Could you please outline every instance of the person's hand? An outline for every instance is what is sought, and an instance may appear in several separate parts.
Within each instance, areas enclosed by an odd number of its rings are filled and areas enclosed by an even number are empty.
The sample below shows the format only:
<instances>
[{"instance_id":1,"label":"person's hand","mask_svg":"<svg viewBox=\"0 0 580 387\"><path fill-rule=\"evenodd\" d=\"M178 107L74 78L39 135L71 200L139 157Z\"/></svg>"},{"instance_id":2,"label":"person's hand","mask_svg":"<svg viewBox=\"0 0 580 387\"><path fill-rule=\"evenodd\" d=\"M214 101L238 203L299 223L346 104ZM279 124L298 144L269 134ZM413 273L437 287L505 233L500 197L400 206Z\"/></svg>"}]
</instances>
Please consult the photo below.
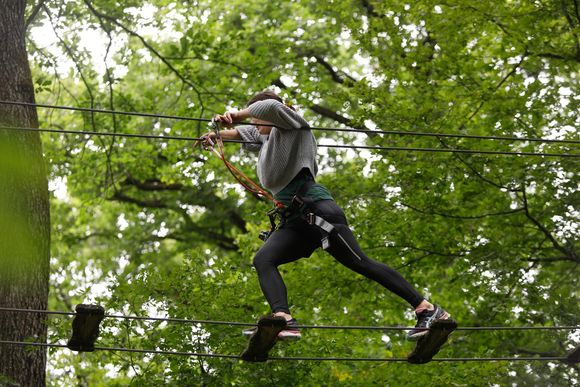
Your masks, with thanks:
<instances>
[{"instance_id":1,"label":"person's hand","mask_svg":"<svg viewBox=\"0 0 580 387\"><path fill-rule=\"evenodd\" d=\"M233 128L234 126L233 124L236 119L236 113L234 112L226 112L223 114L214 116L214 121L218 122L222 127L229 128Z\"/></svg>"},{"instance_id":2,"label":"person's hand","mask_svg":"<svg viewBox=\"0 0 580 387\"><path fill-rule=\"evenodd\" d=\"M196 147L200 144L204 149L208 149L208 148L213 146L215 143L216 134L212 132L209 133L204 135L198 140L194 143L194 147Z\"/></svg>"}]
</instances>

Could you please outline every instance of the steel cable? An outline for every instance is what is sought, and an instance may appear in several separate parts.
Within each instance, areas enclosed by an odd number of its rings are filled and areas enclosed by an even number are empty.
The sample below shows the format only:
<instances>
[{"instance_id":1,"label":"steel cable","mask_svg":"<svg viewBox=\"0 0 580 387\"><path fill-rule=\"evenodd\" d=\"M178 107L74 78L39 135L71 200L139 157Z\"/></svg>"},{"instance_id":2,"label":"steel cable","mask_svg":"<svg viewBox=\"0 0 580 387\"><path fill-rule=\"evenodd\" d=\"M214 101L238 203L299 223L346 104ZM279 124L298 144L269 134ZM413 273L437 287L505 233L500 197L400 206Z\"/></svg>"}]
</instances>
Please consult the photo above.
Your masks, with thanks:
<instances>
[{"instance_id":1,"label":"steel cable","mask_svg":"<svg viewBox=\"0 0 580 387\"><path fill-rule=\"evenodd\" d=\"M526 156L553 157L579 158L580 154L560 153L550 153L497 151L449 148L432 148L398 147L370 146L360 145L327 144L317 144L318 147L345 149L360 149L386 151L428 152L439 153L457 153L478 154L501 155ZM117 137L123 137L140 138L164 140L200 141L203 138L176 136L139 134L104 132L94 131L80 131L53 129L4 126L0 126L0 129L19 131L45 132L66 134L91 135ZM224 142L253 144L257 143L240 140L223 140Z\"/></svg>"}]
</instances>

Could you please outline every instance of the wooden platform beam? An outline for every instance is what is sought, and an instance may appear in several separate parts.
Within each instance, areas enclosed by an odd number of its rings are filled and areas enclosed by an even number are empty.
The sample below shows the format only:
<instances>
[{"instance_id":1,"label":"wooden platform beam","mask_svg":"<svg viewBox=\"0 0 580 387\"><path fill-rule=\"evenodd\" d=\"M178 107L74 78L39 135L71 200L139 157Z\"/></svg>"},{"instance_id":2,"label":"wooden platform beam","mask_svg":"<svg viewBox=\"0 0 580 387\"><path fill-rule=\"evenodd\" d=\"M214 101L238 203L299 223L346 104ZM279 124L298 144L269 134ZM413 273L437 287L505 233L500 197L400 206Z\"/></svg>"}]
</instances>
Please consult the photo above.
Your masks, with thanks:
<instances>
[{"instance_id":1,"label":"wooden platform beam","mask_svg":"<svg viewBox=\"0 0 580 387\"><path fill-rule=\"evenodd\" d=\"M72 350L82 352L90 352L94 351L94 344L99 334L99 327L100 323L104 317L104 308L99 305L78 304L75 308L76 315L72 323L72 335L67 344L67 347Z\"/></svg>"},{"instance_id":2,"label":"wooden platform beam","mask_svg":"<svg viewBox=\"0 0 580 387\"><path fill-rule=\"evenodd\" d=\"M453 320L450 319L446 320L436 320L431 326L428 333L419 339L414 350L407 358L408 362L414 364L423 364L429 362L440 350L442 346L447 340L449 335L457 328L457 323Z\"/></svg>"},{"instance_id":3,"label":"wooden platform beam","mask_svg":"<svg viewBox=\"0 0 580 387\"><path fill-rule=\"evenodd\" d=\"M572 364L579 363L580 361L580 345L577 345L575 349L571 350L567 355L567 357L566 362Z\"/></svg>"},{"instance_id":4,"label":"wooden platform beam","mask_svg":"<svg viewBox=\"0 0 580 387\"><path fill-rule=\"evenodd\" d=\"M268 354L275 344L277 340L278 333L286 326L286 318L279 316L266 316L259 319L257 330L251 337L247 347L241 355L241 358L246 361L257 362L265 362L268 358Z\"/></svg>"}]
</instances>

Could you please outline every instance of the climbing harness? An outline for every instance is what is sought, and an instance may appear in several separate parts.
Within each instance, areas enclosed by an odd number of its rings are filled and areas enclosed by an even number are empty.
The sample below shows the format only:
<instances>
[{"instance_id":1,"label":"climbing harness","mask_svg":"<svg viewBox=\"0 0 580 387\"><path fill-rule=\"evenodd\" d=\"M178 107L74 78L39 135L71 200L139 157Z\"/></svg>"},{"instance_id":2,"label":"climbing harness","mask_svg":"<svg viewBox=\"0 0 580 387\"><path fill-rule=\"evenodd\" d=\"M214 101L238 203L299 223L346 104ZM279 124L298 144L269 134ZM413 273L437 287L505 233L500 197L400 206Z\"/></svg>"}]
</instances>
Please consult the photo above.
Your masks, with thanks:
<instances>
[{"instance_id":1,"label":"climbing harness","mask_svg":"<svg viewBox=\"0 0 580 387\"><path fill-rule=\"evenodd\" d=\"M323 218L315 214L311 209L314 202L312 199L306 196L309 190L315 183L313 180L308 180L302 184L293 198L289 207L282 215L282 220L297 213L301 213L301 217L309 224L318 227L321 233L321 247L325 250L330 246L329 237L331 233L335 230L335 227L329 222Z\"/></svg>"}]
</instances>

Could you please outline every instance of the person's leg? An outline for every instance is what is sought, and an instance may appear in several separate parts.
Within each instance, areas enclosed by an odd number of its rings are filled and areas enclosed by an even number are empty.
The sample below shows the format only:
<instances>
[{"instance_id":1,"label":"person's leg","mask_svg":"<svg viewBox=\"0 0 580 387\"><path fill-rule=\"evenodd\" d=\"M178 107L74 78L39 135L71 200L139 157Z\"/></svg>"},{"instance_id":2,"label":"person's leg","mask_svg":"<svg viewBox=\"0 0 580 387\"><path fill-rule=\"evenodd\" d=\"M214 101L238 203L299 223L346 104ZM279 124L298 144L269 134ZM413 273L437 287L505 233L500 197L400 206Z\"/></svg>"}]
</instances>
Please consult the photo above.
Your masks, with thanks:
<instances>
[{"instance_id":1,"label":"person's leg","mask_svg":"<svg viewBox=\"0 0 580 387\"><path fill-rule=\"evenodd\" d=\"M259 281L262 291L268 302L274 314L283 315L287 320L291 319L290 312L288 304L286 287L278 269L279 265L291 262L299 259L303 257L309 257L317 246L317 240L298 228L284 227L274 232L267 240L254 257L253 264L257 271Z\"/></svg>"},{"instance_id":2,"label":"person's leg","mask_svg":"<svg viewBox=\"0 0 580 387\"><path fill-rule=\"evenodd\" d=\"M377 282L389 290L405 300L414 308L430 305L417 291L409 282L404 279L400 273L388 266L382 263L371 259L365 255L348 226L343 212L340 208L334 201L324 200L314 204L315 212L328 221L333 224L336 230L330 234L330 246L327 250L335 259L348 268L364 276Z\"/></svg>"},{"instance_id":3,"label":"person's leg","mask_svg":"<svg viewBox=\"0 0 580 387\"><path fill-rule=\"evenodd\" d=\"M331 244L328 250L330 254L342 264L354 271L364 276L377 282L389 290L407 301L413 308L417 308L425 300L410 283L404 279L400 273L383 263L371 259L366 256L359 246L354 236L348 226L343 224L335 224L336 232L331 235L330 240Z\"/></svg>"},{"instance_id":4,"label":"person's leg","mask_svg":"<svg viewBox=\"0 0 580 387\"><path fill-rule=\"evenodd\" d=\"M442 308L428 302L395 270L384 264L370 259L362 251L347 224L344 214L338 205L331 201L323 201L314 206L317 214L333 224L336 230L331 233L329 253L342 264L366 277L374 280L407 301L415 310L417 321L416 326L407 333L407 339L416 340L427 333L432 323L437 320L450 318L449 314Z\"/></svg>"}]
</instances>

